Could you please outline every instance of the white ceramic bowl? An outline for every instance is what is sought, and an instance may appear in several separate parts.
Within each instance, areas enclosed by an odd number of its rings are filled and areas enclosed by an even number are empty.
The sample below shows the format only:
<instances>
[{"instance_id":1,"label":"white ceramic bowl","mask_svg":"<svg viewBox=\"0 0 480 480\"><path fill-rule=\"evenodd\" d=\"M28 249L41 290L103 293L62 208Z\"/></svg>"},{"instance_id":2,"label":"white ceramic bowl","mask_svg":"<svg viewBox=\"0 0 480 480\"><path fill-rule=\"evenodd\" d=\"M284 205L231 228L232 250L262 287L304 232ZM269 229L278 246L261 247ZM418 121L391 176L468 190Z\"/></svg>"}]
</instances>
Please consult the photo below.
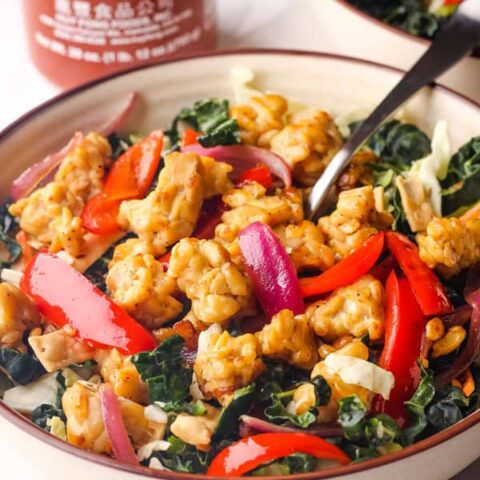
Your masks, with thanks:
<instances>
[{"instance_id":1,"label":"white ceramic bowl","mask_svg":"<svg viewBox=\"0 0 480 480\"><path fill-rule=\"evenodd\" d=\"M132 71L92 83L62 95L27 114L0 134L0 192L6 197L10 183L19 172L48 153L57 150L77 130L89 131L96 128L112 115L130 91L135 90L141 93L141 103L125 127L126 131L146 132L169 124L174 115L181 107L192 104L197 99L215 96L222 98L232 97L229 75L230 67L246 64L258 73L258 87L277 91L297 100L326 109L336 114L378 102L399 79L401 72L380 65L344 57L322 54L274 51L242 51L173 61ZM298 478L346 478L354 480L401 479L446 480L476 459L479 455L480 435L480 410L445 431L396 454L330 471L295 476ZM51 436L8 408L0 401L0 431L11 447L29 454L24 457L34 465L40 479L81 479L98 480L108 478L122 480L138 478L140 474L168 478L184 479L191 476L139 468L135 470L120 466L112 459L80 450ZM430 133L437 120L448 119L454 149L480 133L480 106L444 88L425 89L406 105L405 112L409 119Z\"/></svg>"},{"instance_id":2,"label":"white ceramic bowl","mask_svg":"<svg viewBox=\"0 0 480 480\"><path fill-rule=\"evenodd\" d=\"M349 4L346 0L308 0L317 15L317 21L324 37L330 39L335 53L352 55L361 58L365 58L403 69L409 69L430 45L430 41L404 32L374 18ZM467 57L440 78L439 82L469 96L480 102L480 57Z\"/></svg>"}]
</instances>

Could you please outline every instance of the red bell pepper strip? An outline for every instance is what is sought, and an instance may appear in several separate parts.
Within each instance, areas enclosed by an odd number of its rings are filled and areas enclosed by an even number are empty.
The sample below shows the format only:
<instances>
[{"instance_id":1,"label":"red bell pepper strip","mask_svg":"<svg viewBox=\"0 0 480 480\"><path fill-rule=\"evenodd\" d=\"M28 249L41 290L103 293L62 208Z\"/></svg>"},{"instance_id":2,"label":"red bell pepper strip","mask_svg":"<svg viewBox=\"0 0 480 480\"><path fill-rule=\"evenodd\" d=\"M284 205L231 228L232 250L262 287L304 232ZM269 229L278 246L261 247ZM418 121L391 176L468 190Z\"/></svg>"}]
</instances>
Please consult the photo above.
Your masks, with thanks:
<instances>
[{"instance_id":1,"label":"red bell pepper strip","mask_svg":"<svg viewBox=\"0 0 480 480\"><path fill-rule=\"evenodd\" d=\"M41 314L57 327L60 328L68 324L75 329L79 338L95 347L104 348L116 348L125 354L134 354L142 351L153 350L156 346L156 342L153 336L108 297L94 286L88 279L63 260L53 254L41 251L30 263L27 267L21 281L21 289L34 300Z\"/></svg>"},{"instance_id":2,"label":"red bell pepper strip","mask_svg":"<svg viewBox=\"0 0 480 480\"><path fill-rule=\"evenodd\" d=\"M395 384L390 394L390 398L386 400L379 396L375 398L373 409L375 413L384 412L393 417L402 427L405 423L407 414L404 402L410 399L417 388L420 377L420 370L417 362L420 356L423 336L426 324L426 319L419 306L408 280L404 278L398 278L393 270L386 281L386 304L385 315L386 321L384 346L379 362L379 366L391 372L395 378Z\"/></svg>"},{"instance_id":3,"label":"red bell pepper strip","mask_svg":"<svg viewBox=\"0 0 480 480\"><path fill-rule=\"evenodd\" d=\"M117 219L122 199L113 199L103 192L90 199L84 208L81 214L82 225L90 232L100 235L105 235L112 234L120 230Z\"/></svg>"},{"instance_id":4,"label":"red bell pepper strip","mask_svg":"<svg viewBox=\"0 0 480 480\"><path fill-rule=\"evenodd\" d=\"M246 183L251 182L256 182L262 185L267 189L271 188L272 182L272 176L270 170L264 165L256 165L258 166L249 169L242 172L238 180L237 185L240 186Z\"/></svg>"},{"instance_id":5,"label":"red bell pepper strip","mask_svg":"<svg viewBox=\"0 0 480 480\"><path fill-rule=\"evenodd\" d=\"M420 258L417 246L406 237L398 232L386 232L387 245L390 251L395 258L404 274L410 283L416 298L424 315L428 316L445 314L452 311L452 306L443 285L435 274Z\"/></svg>"},{"instance_id":6,"label":"red bell pepper strip","mask_svg":"<svg viewBox=\"0 0 480 480\"><path fill-rule=\"evenodd\" d=\"M241 476L264 464L295 453L305 453L321 459L332 460L344 465L350 462L349 457L340 449L327 441L315 436L301 433L264 433L243 438L222 450L212 461L206 474L217 477Z\"/></svg>"},{"instance_id":7,"label":"red bell pepper strip","mask_svg":"<svg viewBox=\"0 0 480 480\"><path fill-rule=\"evenodd\" d=\"M102 192L90 199L85 206L81 214L82 225L91 232L97 234L108 234L119 230L116 219L122 200L141 198L146 194L153 180L159 165L163 146L163 131L154 131L148 137L131 147L116 160L109 172Z\"/></svg>"},{"instance_id":8,"label":"red bell pepper strip","mask_svg":"<svg viewBox=\"0 0 480 480\"><path fill-rule=\"evenodd\" d=\"M300 279L300 286L303 297L309 297L329 292L352 283L362 276L368 273L375 264L383 251L384 243L384 233L380 232L368 239L364 245L319 276Z\"/></svg>"},{"instance_id":9,"label":"red bell pepper strip","mask_svg":"<svg viewBox=\"0 0 480 480\"><path fill-rule=\"evenodd\" d=\"M189 145L193 145L198 143L198 137L202 136L202 133L197 131L193 129L188 128L184 130L182 137L181 146L182 148Z\"/></svg>"},{"instance_id":10,"label":"red bell pepper strip","mask_svg":"<svg viewBox=\"0 0 480 480\"><path fill-rule=\"evenodd\" d=\"M391 256L389 256L374 266L368 273L378 280L384 285L392 270L395 268L396 264L395 259Z\"/></svg>"}]
</instances>

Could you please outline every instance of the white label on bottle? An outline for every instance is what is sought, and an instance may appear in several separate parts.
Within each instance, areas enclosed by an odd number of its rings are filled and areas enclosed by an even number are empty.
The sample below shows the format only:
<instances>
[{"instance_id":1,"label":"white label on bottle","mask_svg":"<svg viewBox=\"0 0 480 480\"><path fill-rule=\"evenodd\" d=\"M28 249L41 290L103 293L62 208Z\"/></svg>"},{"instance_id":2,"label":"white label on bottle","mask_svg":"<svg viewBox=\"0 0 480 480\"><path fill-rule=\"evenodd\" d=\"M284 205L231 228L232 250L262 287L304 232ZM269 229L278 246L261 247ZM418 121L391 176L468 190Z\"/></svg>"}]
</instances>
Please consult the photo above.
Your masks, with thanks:
<instances>
[{"instance_id":1,"label":"white label on bottle","mask_svg":"<svg viewBox=\"0 0 480 480\"><path fill-rule=\"evenodd\" d=\"M194 13L193 8L187 8L174 12L174 0L142 0L137 2L120 1L113 6L101 1L73 0L55 0L55 12L53 16L42 14L39 21L51 30L51 37L39 31L35 32L34 38L41 46L63 56L76 60L102 64L125 63L136 61L146 61L150 59L172 54L178 50L198 41L202 34L202 26L195 26L185 31L183 25L191 19ZM156 42L155 46L146 46L146 43Z\"/></svg>"}]
</instances>

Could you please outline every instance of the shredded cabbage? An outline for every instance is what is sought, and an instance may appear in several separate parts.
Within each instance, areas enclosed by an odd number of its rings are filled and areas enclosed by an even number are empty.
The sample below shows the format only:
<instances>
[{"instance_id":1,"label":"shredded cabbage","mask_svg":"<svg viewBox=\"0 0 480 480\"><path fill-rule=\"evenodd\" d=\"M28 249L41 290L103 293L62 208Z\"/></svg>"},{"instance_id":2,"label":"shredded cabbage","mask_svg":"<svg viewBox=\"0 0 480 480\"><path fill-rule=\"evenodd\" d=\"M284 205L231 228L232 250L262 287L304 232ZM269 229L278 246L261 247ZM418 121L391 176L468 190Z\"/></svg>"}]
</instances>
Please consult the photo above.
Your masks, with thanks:
<instances>
[{"instance_id":1,"label":"shredded cabbage","mask_svg":"<svg viewBox=\"0 0 480 480\"><path fill-rule=\"evenodd\" d=\"M329 371L340 376L343 381L348 384L358 385L380 395L384 398L388 400L395 381L393 374L370 362L354 357L333 352L325 358L325 365Z\"/></svg>"},{"instance_id":2,"label":"shredded cabbage","mask_svg":"<svg viewBox=\"0 0 480 480\"><path fill-rule=\"evenodd\" d=\"M59 385L56 379L57 374L56 372L42 376L39 380L24 386L17 386L5 391L3 400L5 404L12 408L26 413L30 413L37 407L42 404L55 405Z\"/></svg>"},{"instance_id":3,"label":"shredded cabbage","mask_svg":"<svg viewBox=\"0 0 480 480\"><path fill-rule=\"evenodd\" d=\"M442 190L439 181L446 177L451 156L450 142L448 132L447 122L441 120L435 127L431 143L431 153L422 159L415 161L407 176L408 177L416 176L420 181L429 195L433 209L436 215L441 216L442 196L441 194Z\"/></svg>"}]
</instances>

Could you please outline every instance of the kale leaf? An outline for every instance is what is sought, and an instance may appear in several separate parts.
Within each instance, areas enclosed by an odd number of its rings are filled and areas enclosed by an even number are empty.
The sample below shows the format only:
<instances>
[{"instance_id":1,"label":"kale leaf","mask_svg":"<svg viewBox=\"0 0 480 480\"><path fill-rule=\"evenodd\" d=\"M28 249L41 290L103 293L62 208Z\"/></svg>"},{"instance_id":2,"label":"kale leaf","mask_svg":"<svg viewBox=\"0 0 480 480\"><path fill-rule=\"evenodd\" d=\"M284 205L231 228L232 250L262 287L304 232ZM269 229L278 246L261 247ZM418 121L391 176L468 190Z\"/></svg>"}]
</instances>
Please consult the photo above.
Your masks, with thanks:
<instances>
[{"instance_id":1,"label":"kale leaf","mask_svg":"<svg viewBox=\"0 0 480 480\"><path fill-rule=\"evenodd\" d=\"M352 4L374 17L379 19L411 34L428 38L433 38L445 20L445 19L430 12L426 9L423 0L347 0Z\"/></svg>"},{"instance_id":2,"label":"kale leaf","mask_svg":"<svg viewBox=\"0 0 480 480\"><path fill-rule=\"evenodd\" d=\"M480 136L473 138L459 149L452 157L449 166L446 178L441 182L443 190L442 193L442 211L443 215L448 215L453 213L462 207L468 207L476 203L480 200L480 194L478 188L480 181Z\"/></svg>"},{"instance_id":3,"label":"kale leaf","mask_svg":"<svg viewBox=\"0 0 480 480\"><path fill-rule=\"evenodd\" d=\"M402 432L402 440L405 445L409 445L420 438L425 437L449 427L461 420L470 413L470 399L466 397L460 389L449 384L436 388L434 384L433 374L431 370L421 369L421 380L419 385L411 400L406 403L410 416L409 425Z\"/></svg>"},{"instance_id":4,"label":"kale leaf","mask_svg":"<svg viewBox=\"0 0 480 480\"><path fill-rule=\"evenodd\" d=\"M364 438L364 421L368 413L367 408L357 395L352 395L341 399L339 405L338 421L343 428L344 432L344 437L349 440L357 442Z\"/></svg>"},{"instance_id":5,"label":"kale leaf","mask_svg":"<svg viewBox=\"0 0 480 480\"><path fill-rule=\"evenodd\" d=\"M301 428L306 428L316 421L317 412L316 407L325 405L329 402L331 394L331 390L325 379L321 376L317 376L312 381L306 383L313 386L315 397L315 403L310 409L303 413L298 415L289 411L287 407L293 397L295 390L284 391L271 393L270 398L271 403L264 411L266 417L270 420L275 423L289 422L294 425Z\"/></svg>"},{"instance_id":6,"label":"kale leaf","mask_svg":"<svg viewBox=\"0 0 480 480\"><path fill-rule=\"evenodd\" d=\"M221 442L213 448L207 452L197 450L195 447L184 442L177 437L172 435L167 439L171 446L165 451L155 452L153 456L159 459L163 466L171 470L179 472L192 473L202 473L206 472L208 465L216 454L222 449L228 445L226 442Z\"/></svg>"},{"instance_id":7,"label":"kale leaf","mask_svg":"<svg viewBox=\"0 0 480 480\"><path fill-rule=\"evenodd\" d=\"M376 415L368 415L368 409L361 399L355 395L340 399L338 421L342 425L344 432L344 439L341 445L354 461L361 461L378 456L381 448L395 446L402 448L395 443L400 437L400 430L393 418L388 415L383 413Z\"/></svg>"},{"instance_id":8,"label":"kale leaf","mask_svg":"<svg viewBox=\"0 0 480 480\"><path fill-rule=\"evenodd\" d=\"M8 204L4 204L0 206L0 241L3 245L4 249L8 252L7 258L0 258L0 268L8 268L16 262L20 257L22 250L21 246L10 236L16 231L18 226L15 220L8 211Z\"/></svg>"},{"instance_id":9,"label":"kale leaf","mask_svg":"<svg viewBox=\"0 0 480 480\"><path fill-rule=\"evenodd\" d=\"M37 358L26 353L22 353L6 347L0 348L0 368L4 370L11 380L12 380L17 384L25 385L37 379L47 372L45 370Z\"/></svg>"},{"instance_id":10,"label":"kale leaf","mask_svg":"<svg viewBox=\"0 0 480 480\"><path fill-rule=\"evenodd\" d=\"M222 409L219 420L212 437L216 441L228 438L235 438L238 434L238 429L240 420L240 416L248 412L254 400L256 391L256 384L251 384L247 386L236 390L230 402L226 407Z\"/></svg>"},{"instance_id":11,"label":"kale leaf","mask_svg":"<svg viewBox=\"0 0 480 480\"><path fill-rule=\"evenodd\" d=\"M433 381L433 372L422 368L421 379L416 391L408 402L405 403L409 412L409 424L402 432L402 439L404 444L408 445L412 444L419 435L424 431L428 424L426 413L426 407L430 404L434 397L435 393L435 387Z\"/></svg>"},{"instance_id":12,"label":"kale leaf","mask_svg":"<svg viewBox=\"0 0 480 480\"><path fill-rule=\"evenodd\" d=\"M229 104L227 100L210 99L197 101L191 108L183 108L175 118L170 129L167 134L170 138L172 145L177 144L180 138L180 135L178 130L179 122L184 122L203 134L198 138L199 143L204 147L213 147L219 145L228 145L240 143L240 132L237 121L229 117Z\"/></svg>"},{"instance_id":13,"label":"kale leaf","mask_svg":"<svg viewBox=\"0 0 480 480\"><path fill-rule=\"evenodd\" d=\"M185 342L183 338L177 334L164 340L154 351L135 354L132 358L132 362L140 373L142 380L146 383L149 393L152 402L177 403L184 402L189 396L189 390L192 379L192 370L187 367L185 360L182 356L181 352Z\"/></svg>"},{"instance_id":14,"label":"kale leaf","mask_svg":"<svg viewBox=\"0 0 480 480\"><path fill-rule=\"evenodd\" d=\"M318 460L316 457L302 453L294 453L280 460L258 468L250 472L248 476L265 476L288 475L311 472L316 470L318 466Z\"/></svg>"},{"instance_id":15,"label":"kale leaf","mask_svg":"<svg viewBox=\"0 0 480 480\"><path fill-rule=\"evenodd\" d=\"M370 164L373 171L374 186L383 186L388 211L393 215L393 229L407 234L411 233L401 201L400 194L395 184L396 176L408 171L411 167L413 161L418 160L429 154L431 150L430 141L427 135L414 125L401 122L397 120L392 120L384 124L373 134L368 143L368 147L379 157L380 161Z\"/></svg>"},{"instance_id":16,"label":"kale leaf","mask_svg":"<svg viewBox=\"0 0 480 480\"><path fill-rule=\"evenodd\" d=\"M54 417L58 417L64 422L66 422L66 418L65 414L63 410L52 405L42 404L34 409L32 412L31 417L32 422L41 428L50 431L50 428L47 424L48 420Z\"/></svg>"},{"instance_id":17,"label":"kale leaf","mask_svg":"<svg viewBox=\"0 0 480 480\"><path fill-rule=\"evenodd\" d=\"M391 120L382 125L370 138L368 142L368 147L384 162L388 164L396 171L404 171L409 169L413 161L420 159L431 153L431 143L429 137L415 125L402 122L398 120Z\"/></svg>"}]
</instances>

